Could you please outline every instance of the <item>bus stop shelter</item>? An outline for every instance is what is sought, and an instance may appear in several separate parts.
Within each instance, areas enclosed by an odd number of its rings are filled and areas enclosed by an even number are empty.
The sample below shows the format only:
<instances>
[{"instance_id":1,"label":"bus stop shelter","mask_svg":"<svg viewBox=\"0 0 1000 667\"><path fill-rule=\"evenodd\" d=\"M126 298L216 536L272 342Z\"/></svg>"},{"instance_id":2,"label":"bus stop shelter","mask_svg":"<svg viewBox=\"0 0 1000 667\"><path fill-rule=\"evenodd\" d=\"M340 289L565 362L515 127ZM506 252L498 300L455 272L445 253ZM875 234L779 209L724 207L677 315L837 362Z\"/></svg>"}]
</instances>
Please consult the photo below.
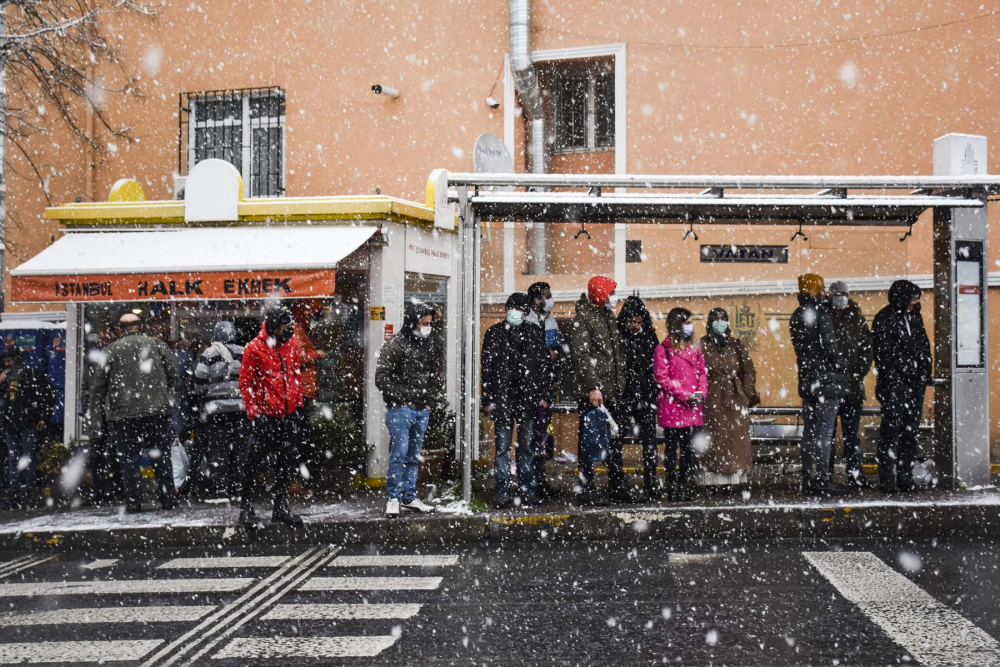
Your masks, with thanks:
<instances>
[{"instance_id":1,"label":"bus stop shelter","mask_svg":"<svg viewBox=\"0 0 1000 667\"><path fill-rule=\"evenodd\" d=\"M480 235L484 222L579 223L678 225L775 225L823 227L902 227L915 225L923 214L932 212L934 269L934 459L940 473L940 483L947 488L988 483L990 467L987 320L987 207L991 196L1000 191L1000 177L981 175L947 176L659 176L448 173L437 169L428 182L427 203L435 206L437 226L459 226L461 296L459 318L461 351L457 445L463 461L463 498L471 499L471 467L478 448L480 309Z\"/></svg>"}]
</instances>

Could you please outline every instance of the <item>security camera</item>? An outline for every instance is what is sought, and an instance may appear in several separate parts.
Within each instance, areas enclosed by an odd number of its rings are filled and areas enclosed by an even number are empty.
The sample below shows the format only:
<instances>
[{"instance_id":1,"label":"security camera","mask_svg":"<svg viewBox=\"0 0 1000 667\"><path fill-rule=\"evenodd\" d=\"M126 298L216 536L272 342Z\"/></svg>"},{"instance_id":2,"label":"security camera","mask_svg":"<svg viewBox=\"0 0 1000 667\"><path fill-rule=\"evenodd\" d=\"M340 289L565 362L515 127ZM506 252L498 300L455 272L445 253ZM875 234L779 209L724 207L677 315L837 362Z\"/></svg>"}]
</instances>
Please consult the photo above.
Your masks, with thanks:
<instances>
[{"instance_id":1,"label":"security camera","mask_svg":"<svg viewBox=\"0 0 1000 667\"><path fill-rule=\"evenodd\" d=\"M500 103L495 97L489 96L491 97L487 97L486 102L489 107L493 109L499 109Z\"/></svg>"},{"instance_id":2,"label":"security camera","mask_svg":"<svg viewBox=\"0 0 1000 667\"><path fill-rule=\"evenodd\" d=\"M400 93L398 89L380 85L381 84L372 84L372 90L375 94L382 95L395 99L399 97Z\"/></svg>"}]
</instances>

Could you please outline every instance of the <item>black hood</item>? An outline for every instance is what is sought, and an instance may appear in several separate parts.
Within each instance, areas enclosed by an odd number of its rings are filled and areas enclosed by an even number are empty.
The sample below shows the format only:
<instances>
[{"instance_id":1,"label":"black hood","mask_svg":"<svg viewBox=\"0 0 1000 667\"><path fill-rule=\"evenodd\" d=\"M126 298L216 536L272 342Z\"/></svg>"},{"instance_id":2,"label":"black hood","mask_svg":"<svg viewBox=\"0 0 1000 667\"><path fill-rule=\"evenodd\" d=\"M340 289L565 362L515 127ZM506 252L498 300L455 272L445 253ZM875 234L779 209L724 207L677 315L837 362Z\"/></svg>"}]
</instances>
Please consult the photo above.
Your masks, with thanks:
<instances>
[{"instance_id":1,"label":"black hood","mask_svg":"<svg viewBox=\"0 0 1000 667\"><path fill-rule=\"evenodd\" d=\"M425 316L434 314L434 309L431 305L421 302L413 302L407 306L404 316L403 325L403 331L411 333L417 326L420 319Z\"/></svg>"},{"instance_id":2,"label":"black hood","mask_svg":"<svg viewBox=\"0 0 1000 667\"><path fill-rule=\"evenodd\" d=\"M900 312L905 312L908 308L910 303L913 298L922 294L921 290L915 283L905 280L897 280L891 286L888 293L888 300L890 305L896 310Z\"/></svg>"},{"instance_id":3,"label":"black hood","mask_svg":"<svg viewBox=\"0 0 1000 667\"><path fill-rule=\"evenodd\" d=\"M629 296L625 300L617 317L620 331L623 334L629 333L625 324L631 319L637 316L642 317L643 321L643 330L649 332L655 331L651 320L650 313L640 297L636 296Z\"/></svg>"}]
</instances>

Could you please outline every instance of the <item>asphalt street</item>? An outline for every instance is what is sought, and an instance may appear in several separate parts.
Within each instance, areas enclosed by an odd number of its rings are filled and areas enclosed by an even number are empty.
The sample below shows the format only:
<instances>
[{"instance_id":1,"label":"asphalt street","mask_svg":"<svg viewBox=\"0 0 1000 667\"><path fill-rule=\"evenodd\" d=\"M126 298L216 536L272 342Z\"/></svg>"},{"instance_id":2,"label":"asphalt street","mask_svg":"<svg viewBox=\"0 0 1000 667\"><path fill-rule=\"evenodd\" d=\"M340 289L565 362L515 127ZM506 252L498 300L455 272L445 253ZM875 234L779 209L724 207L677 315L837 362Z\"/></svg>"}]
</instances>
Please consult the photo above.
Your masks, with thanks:
<instances>
[{"instance_id":1,"label":"asphalt street","mask_svg":"<svg viewBox=\"0 0 1000 667\"><path fill-rule=\"evenodd\" d=\"M538 665L1000 665L999 555L991 544L888 544L883 541L843 544L787 541L778 543L600 543L378 547L297 546L235 550L214 548L154 549L141 552L0 552L0 663L159 665Z\"/></svg>"}]
</instances>

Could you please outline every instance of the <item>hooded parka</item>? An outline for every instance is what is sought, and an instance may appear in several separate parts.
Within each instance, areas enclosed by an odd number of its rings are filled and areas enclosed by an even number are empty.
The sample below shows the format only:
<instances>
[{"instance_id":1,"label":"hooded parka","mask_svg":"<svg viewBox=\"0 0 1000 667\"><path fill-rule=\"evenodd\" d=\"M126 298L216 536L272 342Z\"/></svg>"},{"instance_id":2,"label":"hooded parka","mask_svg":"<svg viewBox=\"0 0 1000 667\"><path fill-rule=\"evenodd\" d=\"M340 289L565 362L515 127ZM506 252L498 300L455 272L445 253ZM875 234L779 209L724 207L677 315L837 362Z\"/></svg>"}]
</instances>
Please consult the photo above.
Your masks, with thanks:
<instances>
[{"instance_id":1,"label":"hooded parka","mask_svg":"<svg viewBox=\"0 0 1000 667\"><path fill-rule=\"evenodd\" d=\"M493 406L492 416L497 422L533 418L541 401L553 401L554 366L545 338L545 331L540 327L527 321L515 327L504 321L493 325L486 331L482 351L482 406Z\"/></svg>"},{"instance_id":2,"label":"hooded parka","mask_svg":"<svg viewBox=\"0 0 1000 667\"><path fill-rule=\"evenodd\" d=\"M702 338L700 342L708 375L708 389L704 406L704 420L706 430L710 437L709 446L700 461L701 466L709 472L724 475L731 475L751 469L753 461L750 434L749 408L760 403L756 388L756 369L745 344L737 338L712 332ZM708 324L709 328L713 319L710 314Z\"/></svg>"},{"instance_id":3,"label":"hooded parka","mask_svg":"<svg viewBox=\"0 0 1000 667\"><path fill-rule=\"evenodd\" d=\"M922 391L930 381L932 373L932 363L931 350L918 303L911 312L907 310L912 299L921 293L920 287L910 281L898 280L893 283L888 294L889 304L878 313L873 322L872 333L874 341L874 358L877 374L876 394L881 402L901 388Z\"/></svg>"},{"instance_id":4,"label":"hooded parka","mask_svg":"<svg viewBox=\"0 0 1000 667\"><path fill-rule=\"evenodd\" d=\"M622 401L630 408L641 411L650 411L655 410L658 392L653 365L654 353L659 342L647 308L639 297L631 296L626 299L618 316L620 341L625 369L625 389ZM643 320L643 326L638 333L628 330L627 321L640 316Z\"/></svg>"},{"instance_id":5,"label":"hooded parka","mask_svg":"<svg viewBox=\"0 0 1000 667\"><path fill-rule=\"evenodd\" d=\"M405 314L402 330L393 336L380 350L377 363L375 381L376 387L381 391L387 408L410 407L418 411L441 404L443 400L443 384L441 376L439 353L435 334L422 338L413 333L421 317L434 313L430 306L422 305L415 308L408 308Z\"/></svg>"},{"instance_id":6,"label":"hooded parka","mask_svg":"<svg viewBox=\"0 0 1000 667\"><path fill-rule=\"evenodd\" d=\"M266 321L259 334L245 348L240 368L239 385L248 419L254 420L259 416L282 417L292 414L303 405L299 376L300 372L299 343L294 336L283 342L278 342L268 334Z\"/></svg>"},{"instance_id":7,"label":"hooded parka","mask_svg":"<svg viewBox=\"0 0 1000 667\"><path fill-rule=\"evenodd\" d=\"M844 400L852 404L863 404L866 398L865 379L872 366L874 352L872 334L859 305L851 299L844 310L830 309L833 321L839 348L846 360L850 389Z\"/></svg>"}]
</instances>

